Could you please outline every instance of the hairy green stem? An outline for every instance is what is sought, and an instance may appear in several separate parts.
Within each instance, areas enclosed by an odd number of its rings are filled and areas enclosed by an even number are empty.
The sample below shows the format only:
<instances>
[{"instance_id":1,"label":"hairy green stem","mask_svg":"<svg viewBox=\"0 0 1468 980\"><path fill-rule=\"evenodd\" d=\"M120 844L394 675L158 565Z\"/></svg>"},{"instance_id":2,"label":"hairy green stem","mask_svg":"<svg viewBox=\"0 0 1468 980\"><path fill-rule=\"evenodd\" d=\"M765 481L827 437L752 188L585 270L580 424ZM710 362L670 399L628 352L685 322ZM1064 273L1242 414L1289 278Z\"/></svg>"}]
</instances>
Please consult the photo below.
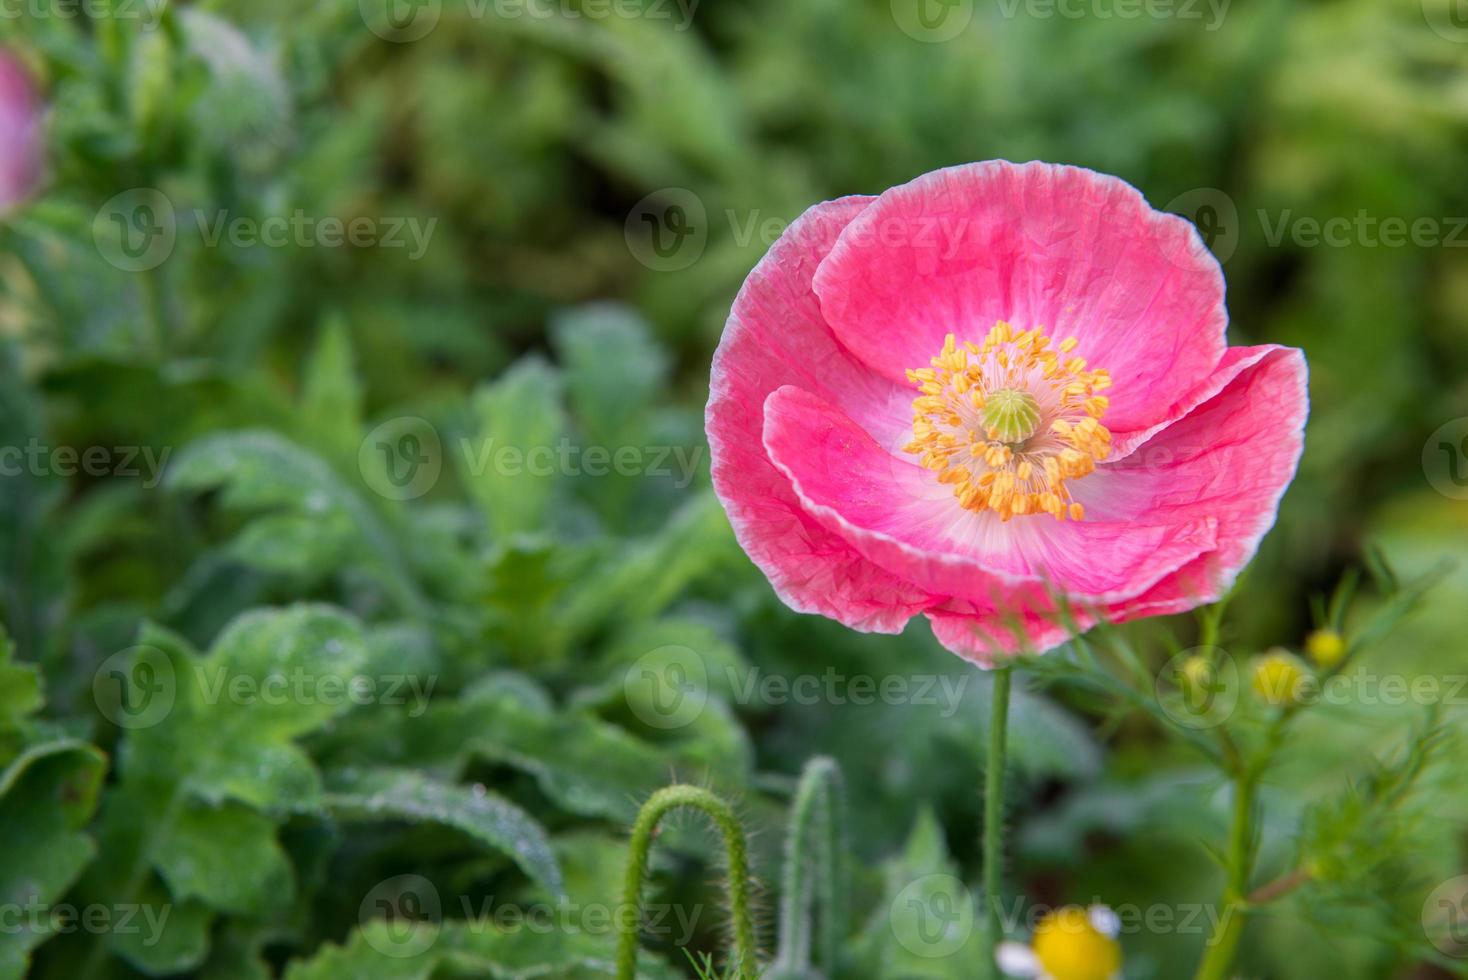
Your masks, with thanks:
<instances>
[{"instance_id":1,"label":"hairy green stem","mask_svg":"<svg viewBox=\"0 0 1468 980\"><path fill-rule=\"evenodd\" d=\"M732 913L737 976L744 980L754 980L759 975L749 894L746 840L740 823L729 804L708 790L686 785L674 785L655 792L639 811L633 826L622 897L622 910L616 918L618 945L616 958L617 980L634 980L637 971L639 915L627 915L628 910L640 910L641 894L647 871L653 837L663 817L674 809L689 808L700 810L710 817L723 838L727 861L727 891Z\"/></svg>"},{"instance_id":2,"label":"hairy green stem","mask_svg":"<svg viewBox=\"0 0 1468 980\"><path fill-rule=\"evenodd\" d=\"M983 865L984 899L987 922L982 950L986 974L997 979L999 975L995 955L1002 928L1000 913L1000 895L1003 854L1003 782L1005 773L1007 729L1012 667L1004 667L994 672L985 780L983 843Z\"/></svg>"},{"instance_id":3,"label":"hairy green stem","mask_svg":"<svg viewBox=\"0 0 1468 980\"><path fill-rule=\"evenodd\" d=\"M811 972L813 942L817 960L827 977L835 974L845 926L845 867L844 790L839 766L829 757L817 757L807 762L793 804L787 837L776 970L779 975L806 976ZM812 918L820 928L813 941Z\"/></svg>"}]
</instances>

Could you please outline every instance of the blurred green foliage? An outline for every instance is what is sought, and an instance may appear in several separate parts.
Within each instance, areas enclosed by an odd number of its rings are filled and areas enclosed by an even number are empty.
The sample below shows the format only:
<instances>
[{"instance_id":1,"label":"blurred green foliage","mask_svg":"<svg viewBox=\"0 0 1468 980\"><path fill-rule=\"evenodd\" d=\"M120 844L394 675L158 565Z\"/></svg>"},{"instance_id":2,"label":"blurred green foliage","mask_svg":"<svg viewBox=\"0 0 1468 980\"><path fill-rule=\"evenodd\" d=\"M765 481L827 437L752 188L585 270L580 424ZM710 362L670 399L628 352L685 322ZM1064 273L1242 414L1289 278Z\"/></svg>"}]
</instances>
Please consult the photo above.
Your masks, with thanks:
<instances>
[{"instance_id":1,"label":"blurred green foliage","mask_svg":"<svg viewBox=\"0 0 1468 980\"><path fill-rule=\"evenodd\" d=\"M785 811L807 758L829 754L846 774L853 867L849 977L977 976L962 948L937 959L912 952L911 883L974 882L987 682L916 626L901 638L862 636L786 611L737 548L709 491L701 422L709 358L736 288L785 223L817 200L878 191L941 165L997 157L1066 161L1119 175L1208 230L1228 276L1233 343L1292 343L1309 355L1313 407L1302 471L1215 641L1239 659L1312 629L1310 603L1377 542L1406 579L1465 549L1468 503L1438 491L1428 436L1468 410L1468 47L1447 0L1272 0L1123 18L1117 4L957 3L972 19L950 40L924 40L904 0L706 1L692 10L658 0L524 4L446 0L402 8L436 20L422 38L382 37L381 4L222 1L162 7L108 0L83 18L58 0L33 0L0 34L36 71L48 96L49 179L33 201L0 222L0 445L109 449L106 472L67 475L51 464L0 479L0 612L11 641L0 656L0 895L6 902L139 903L173 910L162 937L42 927L0 937L0 976L88 977L606 976L610 934L544 938L464 922L486 902L614 903L626 825L651 791L681 777L738 800L758 879L777 890ZM1303 714L1262 787L1261 870L1285 875L1305 854L1329 871L1252 924L1241 970L1291 980L1405 976L1419 958L1468 976L1411 932L1426 893L1463 868L1461 700L1430 721L1412 704L1325 705ZM1221 776L1167 722L1116 694L1060 683L1017 693L1013 716L1013 896L1175 908L1214 901L1220 878L1209 853L1228 820ZM1352 666L1425 678L1463 670L1468 568L1458 568ZM436 686L398 704L230 705L209 694L214 669L261 684L289 667L323 677L413 677ZM818 676L932 678L928 703L764 702L739 690L745 678ZM707 833L675 823L654 862L664 901L717 910ZM309 222L367 220L376 245L213 240L219 220L300 216ZM509 473L482 449L557 446L639 450L630 472ZM658 726L662 692L638 665L666 650L690 650L707 674L706 704L685 725ZM1177 928L1126 932L1129 979L1189 973L1204 936ZM177 237L152 268L129 268L128 235L142 188L161 191ZM647 250L638 220L647 201L682 203L699 234L672 262ZM1125 630L1146 677L1197 636L1186 618ZM395 956L425 937L372 913L423 897L425 883L444 905L425 956ZM129 728L128 686L172 678L167 716ZM1432 222L1437 244L1384 244L1386 220ZM685 958L662 936L646 975L673 975ZM1348 631L1391 601L1379 587L1352 604ZM437 477L400 483L395 454L412 451ZM690 948L722 948L714 913L699 918ZM1308 222L1350 221L1338 243L1314 241ZM383 247L390 225L424 247Z\"/></svg>"}]
</instances>

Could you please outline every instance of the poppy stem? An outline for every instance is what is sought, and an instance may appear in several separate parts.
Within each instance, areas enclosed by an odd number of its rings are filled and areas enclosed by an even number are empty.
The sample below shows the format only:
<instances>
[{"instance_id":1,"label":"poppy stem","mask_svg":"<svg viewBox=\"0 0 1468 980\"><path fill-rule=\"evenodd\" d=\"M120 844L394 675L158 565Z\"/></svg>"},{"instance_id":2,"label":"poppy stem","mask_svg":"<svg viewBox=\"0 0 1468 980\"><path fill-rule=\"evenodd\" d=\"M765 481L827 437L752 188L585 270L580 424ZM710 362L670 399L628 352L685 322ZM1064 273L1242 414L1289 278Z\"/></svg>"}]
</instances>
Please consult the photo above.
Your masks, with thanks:
<instances>
[{"instance_id":1,"label":"poppy stem","mask_svg":"<svg viewBox=\"0 0 1468 980\"><path fill-rule=\"evenodd\" d=\"M726 852L726 886L733 922L734 953L733 968L738 980L755 980L759 972L749 891L749 875L745 836L741 824L729 804L708 790L688 785L674 785L655 791L639 812L633 825L620 912L617 918L616 980L635 980L638 955L638 935L642 887L647 874L651 847L661 820L670 811L682 808L698 809L709 817L723 838Z\"/></svg>"},{"instance_id":2,"label":"poppy stem","mask_svg":"<svg viewBox=\"0 0 1468 980\"><path fill-rule=\"evenodd\" d=\"M983 869L984 901L987 918L984 946L984 956L989 975L997 979L999 975L995 952L1001 937L1000 894L1003 854L1003 782L1005 773L1007 728L1012 668L1004 667L994 671L989 733L986 755L983 843Z\"/></svg>"},{"instance_id":3,"label":"poppy stem","mask_svg":"<svg viewBox=\"0 0 1468 980\"><path fill-rule=\"evenodd\" d=\"M1195 976L1195 980L1227 980L1244 930L1250 906L1248 894L1253 861L1254 819L1258 771L1249 766L1236 776L1234 791L1234 811L1230 829L1227 859L1227 880L1222 901L1224 912L1206 944L1204 957Z\"/></svg>"}]
</instances>

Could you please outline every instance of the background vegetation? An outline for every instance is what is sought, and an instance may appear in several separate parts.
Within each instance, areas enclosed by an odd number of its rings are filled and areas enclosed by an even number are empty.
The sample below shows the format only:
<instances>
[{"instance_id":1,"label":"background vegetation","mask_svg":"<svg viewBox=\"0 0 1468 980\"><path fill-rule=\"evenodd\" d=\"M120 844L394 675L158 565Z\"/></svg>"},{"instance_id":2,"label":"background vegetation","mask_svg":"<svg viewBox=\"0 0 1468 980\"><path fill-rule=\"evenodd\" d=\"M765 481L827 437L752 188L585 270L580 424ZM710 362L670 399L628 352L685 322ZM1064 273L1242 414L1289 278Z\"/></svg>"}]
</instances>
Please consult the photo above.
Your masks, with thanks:
<instances>
[{"instance_id":1,"label":"background vegetation","mask_svg":"<svg viewBox=\"0 0 1468 980\"><path fill-rule=\"evenodd\" d=\"M924 957L904 942L902 889L933 874L975 884L986 681L915 626L900 638L862 636L785 610L737 547L708 488L701 422L709 360L736 288L780 227L816 200L880 190L942 165L996 157L1070 162L1116 174L1207 226L1228 278L1232 342L1296 344L1309 355L1313 407L1302 471L1217 638L1239 660L1279 643L1297 648L1313 625L1312 602L1377 545L1405 581L1464 549L1468 512L1428 437L1468 411L1468 35L1449 0L1256 0L1218 10L1182 4L1119 17L1123 4L958 3L963 30L937 41L901 0L705 1L688 17L673 3L429 4L404 34L383 28L382 5L260 0L149 8L108 0L81 17L53 0L31 0L0 34L38 77L48 105L46 183L0 225L0 443L110 450L104 473L65 475L52 453L0 480L0 612L14 649L0 661L0 897L173 909L159 943L117 929L50 935L58 923L0 934L0 975L93 976L315 977L604 975L606 932L543 937L455 926L486 903L614 902L630 819L651 791L679 777L730 797L749 829L771 949L786 809L805 761L832 755L847 777L853 878L843 977L976 977L971 947ZM1425 942L1418 916L1433 886L1463 871L1462 747L1433 752L1400 795L1370 783L1461 735L1465 691L1431 717L1419 703L1326 704L1301 717L1264 782L1261 879L1311 861L1315 879L1250 924L1242 974L1300 980L1468 974ZM1025 674L1014 710L1010 888L1030 901L1182 906L1216 901L1227 804L1220 775L1165 720L1079 686ZM1411 677L1464 674L1468 570L1459 567L1352 667ZM195 683L212 670L258 679L288 667L316 677L432 677L426 703L231 705ZM666 474L513 476L467 459L460 445L549 446L673 449L700 463L688 483L670 454ZM725 948L714 841L692 820L664 834L654 864L653 900L702 909L690 948ZM300 215L431 227L426 249L212 241L198 220ZM956 702L800 703L740 693L749 677L825 676L943 678ZM421 881L432 883L446 924L429 954L394 958L356 929ZM707 702L687 724L663 728L636 665L666 647L692 650L708 675ZM156 189L176 214L176 242L152 269L129 269L111 214L134 220L137 189ZM1126 933L1127 977L1175 978L1190 973L1205 936L1178 927ZM439 476L400 500L377 447L432 433ZM1123 636L1151 672L1198 637L1184 617L1130 628ZM114 670L133 684L173 677L170 709L140 725L109 699ZM642 214L667 217L672 204L695 233L670 254L653 250ZM1383 220L1432 221L1438 244L1384 244ZM1390 589L1375 584L1350 605L1350 629L1380 612ZM1312 240L1308 222L1350 221L1334 242ZM166 468L120 465L126 447L149 450ZM668 966L685 963L667 936L650 940Z\"/></svg>"}]
</instances>

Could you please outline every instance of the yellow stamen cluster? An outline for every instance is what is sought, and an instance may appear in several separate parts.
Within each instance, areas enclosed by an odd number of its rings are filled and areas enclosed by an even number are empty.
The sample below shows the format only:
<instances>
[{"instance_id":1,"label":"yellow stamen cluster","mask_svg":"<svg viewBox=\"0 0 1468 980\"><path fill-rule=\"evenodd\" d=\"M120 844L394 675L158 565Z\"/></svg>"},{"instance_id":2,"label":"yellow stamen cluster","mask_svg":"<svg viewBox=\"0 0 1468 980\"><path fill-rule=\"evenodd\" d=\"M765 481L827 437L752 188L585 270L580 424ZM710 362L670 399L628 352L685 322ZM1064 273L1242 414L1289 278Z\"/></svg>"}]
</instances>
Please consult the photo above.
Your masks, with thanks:
<instances>
[{"instance_id":1,"label":"yellow stamen cluster","mask_svg":"<svg viewBox=\"0 0 1468 980\"><path fill-rule=\"evenodd\" d=\"M980 343L958 343L953 334L947 335L942 351L931 360L931 367L906 371L920 393L914 402L913 439L903 451L918 455L923 466L937 473L940 482L951 485L963 508L996 511L1004 521L1016 515L1047 513L1058 519L1083 519L1085 509L1071 498L1065 482L1088 475L1110 453L1111 433L1099 422L1110 402L1100 393L1112 383L1106 370L1088 370L1085 359L1070 355L1078 342L1072 337L1056 345L1038 327L1020 332L1001 320Z\"/></svg>"}]
</instances>

